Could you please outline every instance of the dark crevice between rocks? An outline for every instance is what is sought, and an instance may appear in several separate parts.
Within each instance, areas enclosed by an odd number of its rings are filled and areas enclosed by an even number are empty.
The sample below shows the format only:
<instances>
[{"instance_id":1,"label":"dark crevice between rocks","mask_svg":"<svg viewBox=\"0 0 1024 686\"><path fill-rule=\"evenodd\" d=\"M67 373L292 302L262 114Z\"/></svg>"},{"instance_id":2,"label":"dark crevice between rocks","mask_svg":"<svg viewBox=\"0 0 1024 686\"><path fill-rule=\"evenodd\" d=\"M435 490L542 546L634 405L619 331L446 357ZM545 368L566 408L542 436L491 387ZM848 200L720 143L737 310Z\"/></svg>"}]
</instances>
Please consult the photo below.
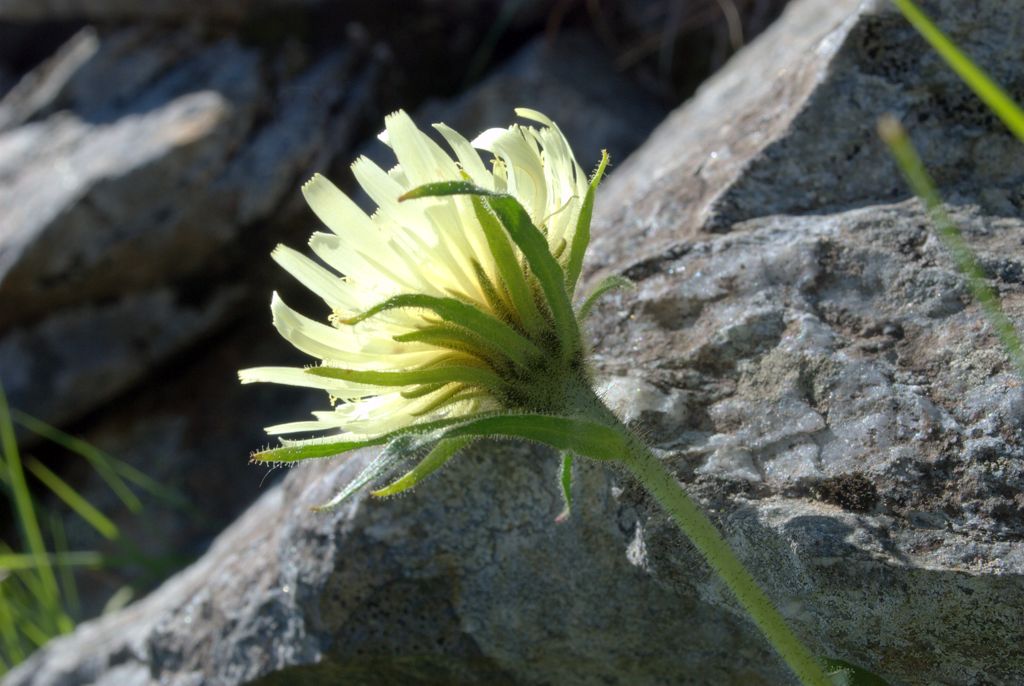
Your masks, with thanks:
<instances>
[{"instance_id":1,"label":"dark crevice between rocks","mask_svg":"<svg viewBox=\"0 0 1024 686\"><path fill-rule=\"evenodd\" d=\"M10 80L7 86L13 86L17 77L30 71L50 56L83 26L83 22L71 20L52 21L29 25L20 22L0 21L0 74L6 73ZM0 98L5 94L4 84L0 81Z\"/></svg>"}]
</instances>

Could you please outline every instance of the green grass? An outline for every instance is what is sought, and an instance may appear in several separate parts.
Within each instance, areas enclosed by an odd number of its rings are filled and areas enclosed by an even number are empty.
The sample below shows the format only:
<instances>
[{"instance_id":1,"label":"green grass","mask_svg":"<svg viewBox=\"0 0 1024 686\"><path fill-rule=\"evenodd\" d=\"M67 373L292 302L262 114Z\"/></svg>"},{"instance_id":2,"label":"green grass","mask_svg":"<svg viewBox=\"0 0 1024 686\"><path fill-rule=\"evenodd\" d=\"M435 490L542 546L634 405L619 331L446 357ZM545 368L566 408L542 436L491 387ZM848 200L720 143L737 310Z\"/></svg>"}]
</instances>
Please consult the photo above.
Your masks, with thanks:
<instances>
[{"instance_id":1,"label":"green grass","mask_svg":"<svg viewBox=\"0 0 1024 686\"><path fill-rule=\"evenodd\" d=\"M976 94L1004 123L1019 141L1024 142L1024 112L1001 87L980 68L919 9L912 0L892 0L905 17L940 56Z\"/></svg>"},{"instance_id":2,"label":"green grass","mask_svg":"<svg viewBox=\"0 0 1024 686\"><path fill-rule=\"evenodd\" d=\"M20 536L26 552L16 553L4 542L0 542L0 553L6 557L15 556L22 564L0 567L0 629L3 640L2 668L17 663L30 651L55 635L69 631L74 627L73 622L63 607L53 559L46 547L35 504L28 486L5 393L0 389L0 471L4 488L13 505Z\"/></svg>"},{"instance_id":3,"label":"green grass","mask_svg":"<svg viewBox=\"0 0 1024 686\"><path fill-rule=\"evenodd\" d=\"M966 278L970 292L982 309L1019 374L1024 378L1024 347L1013 323L1005 313L998 295L988 284L986 273L958 228L945 210L940 196L924 165L904 128L894 117L883 117L879 123L879 133L888 146L909 185L925 206L943 244L952 257L958 269Z\"/></svg>"},{"instance_id":4,"label":"green grass","mask_svg":"<svg viewBox=\"0 0 1024 686\"><path fill-rule=\"evenodd\" d=\"M0 676L53 637L73 630L75 617L81 609L74 571L82 569L106 570L121 576L128 570L142 569L144 573L135 577L148 581L162 578L185 561L174 555L161 558L145 555L123 535L115 523L42 461L23 455L16 440L15 423L66 450L68 455L83 458L131 514L145 516L142 502L136 491L145 493L159 503L196 515L193 507L180 494L116 458L25 413L10 409L0 384L0 501L6 500L12 506L18 539L17 543L0 540ZM112 552L70 549L59 509L41 507L38 492L48 492L55 497L55 505L72 513L106 540ZM135 592L129 585L117 590L107 603L107 610L125 604Z\"/></svg>"},{"instance_id":5,"label":"green grass","mask_svg":"<svg viewBox=\"0 0 1024 686\"><path fill-rule=\"evenodd\" d=\"M1013 323L1005 313L998 295L988 284L988 276L958 228L944 209L941 197L904 127L891 115L879 120L879 135L887 145L909 186L925 206L942 242L953 258L958 269L966 278L970 292L981 308L1019 375L1024 376L1024 347ZM958 75L1001 120L1020 142L1024 143L1024 111L980 68L963 52L910 0L892 0L909 21Z\"/></svg>"}]
</instances>

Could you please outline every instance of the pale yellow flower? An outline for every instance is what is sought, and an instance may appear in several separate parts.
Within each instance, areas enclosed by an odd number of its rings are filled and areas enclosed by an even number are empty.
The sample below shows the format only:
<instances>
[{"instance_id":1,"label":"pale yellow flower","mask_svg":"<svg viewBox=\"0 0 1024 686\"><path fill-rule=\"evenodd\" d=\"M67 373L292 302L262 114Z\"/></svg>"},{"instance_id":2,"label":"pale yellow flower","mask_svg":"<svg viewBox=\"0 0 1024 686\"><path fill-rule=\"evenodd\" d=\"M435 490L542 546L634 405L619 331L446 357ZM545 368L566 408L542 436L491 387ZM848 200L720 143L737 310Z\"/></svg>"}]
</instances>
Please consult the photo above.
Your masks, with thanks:
<instances>
[{"instance_id":1,"label":"pale yellow flower","mask_svg":"<svg viewBox=\"0 0 1024 686\"><path fill-rule=\"evenodd\" d=\"M382 139L393 149L399 164L387 172L365 159L356 160L352 172L379 209L369 217L324 177L316 176L302 188L308 203L332 233L314 233L309 245L322 264L282 245L272 253L275 260L324 300L332 313L321 323L293 311L275 294L271 302L275 326L286 339L320 363L308 368L264 367L240 371L242 382L261 381L316 388L330 393L334 408L314 413L314 419L268 427L271 434L329 433L318 438L281 439L282 447L256 453L254 459L285 462L336 455L365 445L389 445L322 508L332 507L415 459L415 467L373 495L386 496L411 488L442 465L470 441L481 436L510 436L547 444L563 453L559 478L568 517L574 456L617 462L633 473L671 514L805 683L829 684L815 658L796 638L721 536L662 463L599 399L589 374L579 324L600 294L627 281L613 275L576 308L571 303L587 246L595 190L607 163L607 154L588 182L558 127L538 112L520 108L516 113L541 125L487 130L470 143L445 125L434 126L455 154L453 158L417 129L404 111L388 116ZM475 149L492 155L489 171Z\"/></svg>"},{"instance_id":2,"label":"pale yellow flower","mask_svg":"<svg viewBox=\"0 0 1024 686\"><path fill-rule=\"evenodd\" d=\"M300 350L321 362L321 368L260 367L240 371L242 382L269 382L321 389L331 395L333 408L315 412L313 419L267 427L269 434L332 432L331 441L363 441L413 425L503 409L546 409L528 388L534 375L551 375L550 362L559 353L552 315L517 243L507 240L495 215L478 196L456 195L399 200L413 189L438 182L468 182L484 190L513 196L546 238L548 251L573 278L566 286L570 296L580 265L570 265L571 249L590 184L558 126L536 110L517 109L518 115L540 125L487 130L470 142L442 123L434 126L452 150L454 157L417 128L405 111L387 116L381 139L393 150L399 164L386 172L364 156L351 165L355 178L379 208L370 217L325 177L316 175L301 189L310 207L331 232L314 233L308 245L322 264L283 244L274 250L273 259L326 302L332 314L322 323L291 310L275 292L271 303L276 330ZM441 311L411 304L386 308L356 322L358 316L398 296L422 296L469 306L491 318L481 329L460 325L460 319L446 321ZM429 372L400 384L382 374ZM519 277L509 274L509 261L502 262L502 247L518 269ZM490 154L490 168L484 163L478 149ZM494 222L490 239L482 222ZM496 253L494 230L500 234Z\"/></svg>"}]
</instances>

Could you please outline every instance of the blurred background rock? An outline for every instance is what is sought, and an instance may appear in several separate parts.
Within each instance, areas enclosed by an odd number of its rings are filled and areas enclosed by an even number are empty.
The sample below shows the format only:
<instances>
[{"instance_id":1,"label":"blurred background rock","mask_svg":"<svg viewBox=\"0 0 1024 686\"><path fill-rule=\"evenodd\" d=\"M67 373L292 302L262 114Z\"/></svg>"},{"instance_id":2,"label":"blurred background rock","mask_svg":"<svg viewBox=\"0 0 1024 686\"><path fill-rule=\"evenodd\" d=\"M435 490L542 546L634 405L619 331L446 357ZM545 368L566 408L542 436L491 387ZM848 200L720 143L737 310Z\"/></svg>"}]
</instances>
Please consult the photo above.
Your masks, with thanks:
<instances>
[{"instance_id":1,"label":"blurred background rock","mask_svg":"<svg viewBox=\"0 0 1024 686\"><path fill-rule=\"evenodd\" d=\"M25 432L21 442L112 517L144 554L173 560L157 574L82 572L80 620L99 612L114 590L128 585L144 593L161 575L203 553L211 539L279 475L245 463L248 452L265 441L261 427L310 410L321 398L297 389L237 386L235 369L256 364L305 362L273 333L267 308L274 288L314 313L318 305L272 263L267 254L278 241L300 247L316 223L297 190L313 171L322 171L353 192L347 166L357 153L381 154L374 137L386 112L405 107L423 125L442 120L469 135L488 126L505 126L519 104L542 110L561 123L585 167L593 165L602 146L621 162L677 103L780 12L785 0L427 0L362 2L314 0L212 1L0 0L0 378L14 407L82 437L181 492L194 506L188 511L148 502L144 518L132 517L89 468ZM104 540L73 516L66 521L71 548L104 549ZM3 524L1 538L16 539L12 523Z\"/></svg>"}]
</instances>

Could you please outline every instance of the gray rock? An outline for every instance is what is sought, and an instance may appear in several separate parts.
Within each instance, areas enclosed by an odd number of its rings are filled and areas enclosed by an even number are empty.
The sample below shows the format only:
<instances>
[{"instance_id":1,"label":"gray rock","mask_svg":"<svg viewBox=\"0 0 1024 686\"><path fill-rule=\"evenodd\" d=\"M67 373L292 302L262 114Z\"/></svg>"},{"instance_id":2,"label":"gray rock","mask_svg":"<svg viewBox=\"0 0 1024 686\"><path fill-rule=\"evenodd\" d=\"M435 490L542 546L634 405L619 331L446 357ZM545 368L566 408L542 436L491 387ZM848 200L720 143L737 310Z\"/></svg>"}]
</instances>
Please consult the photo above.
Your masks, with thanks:
<instances>
[{"instance_id":1,"label":"gray rock","mask_svg":"<svg viewBox=\"0 0 1024 686\"><path fill-rule=\"evenodd\" d=\"M874 130L877 118L888 111L904 119L931 172L943 187L966 185L975 192L994 187L997 193L1015 190L1024 169L1013 137L886 1L846 0L821 5L814 14L789 12L758 39L756 47L741 52L655 133L644 155L635 156L616 171L630 180L614 184L602 197L601 227L616 227L596 232L595 266L637 257L637 251L654 256L699 230L724 231L735 222L769 214L835 211L902 197L905 186ZM954 2L933 2L927 7L942 28L1012 93L1024 88L1013 37L1024 19L1002 2L979 2L968 9Z\"/></svg>"},{"instance_id":2,"label":"gray rock","mask_svg":"<svg viewBox=\"0 0 1024 686\"><path fill-rule=\"evenodd\" d=\"M10 129L0 132L0 198L5 228L0 240L0 347L5 351L0 373L7 381L13 404L54 424L69 421L98 406L142 378L148 368L225 324L238 311L224 306L205 311L202 326L168 320L163 327L143 326L136 309L106 304L127 297L141 303L157 292L175 301L203 291L205 300L223 302L232 288L232 274L254 251L263 259L270 239L253 240L261 223L287 223L294 215L298 184L316 168L326 166L349 144L372 89L376 68L360 45L343 46L311 62L305 54L284 51L268 69L259 53L230 39L209 43L190 30L159 32L152 28L129 28L99 35L90 29L78 34L60 54L26 78L0 104ZM74 354L46 354L88 340L109 340L122 336L103 351L86 346ZM104 373L97 377L93 352L101 356ZM63 338L70 325L76 338Z\"/></svg>"},{"instance_id":3,"label":"gray rock","mask_svg":"<svg viewBox=\"0 0 1024 686\"><path fill-rule=\"evenodd\" d=\"M78 32L53 55L37 68L31 71L11 90L0 88L3 98L0 102L0 131L17 126L53 106L56 98L76 73L94 57L99 47L99 40L93 27L86 27Z\"/></svg>"},{"instance_id":4,"label":"gray rock","mask_svg":"<svg viewBox=\"0 0 1024 686\"><path fill-rule=\"evenodd\" d=\"M559 509L552 454L509 444L485 443L453 464L426 489L386 502L359 501L325 515L309 511L345 482L372 453L295 469L282 487L271 490L219 538L204 558L142 601L115 615L101 618L54 644L62 652L12 671L6 683L133 685L234 684L587 683L593 674L608 675L612 683L679 682L678 676L697 673L728 678L722 664L680 660L678 653L698 644L708 656L734 652L754 662L770 662L763 646L748 642L739 627L742 620L725 617L664 585L654 584L624 555L635 530L635 512L610 497L605 473L587 469L581 494L586 510L569 526L554 525ZM674 632L671 651L655 645L640 630L622 631L628 625ZM703 571L689 580L696 585L709 583Z\"/></svg>"},{"instance_id":5,"label":"gray rock","mask_svg":"<svg viewBox=\"0 0 1024 686\"><path fill-rule=\"evenodd\" d=\"M906 105L906 86L877 75L906 73L898 65L930 57L888 10L869 3L796 0L781 20L673 116L611 177L600 206L591 274L616 270L638 281L638 290L608 296L590 322L595 359L609 401L641 430L691 493L701 500L804 639L819 653L861 664L895 684L1016 684L1024 670L1024 500L1024 394L1001 349L914 199L909 200L875 143L870 120L847 132L831 125ZM362 499L324 516L308 512L353 475L368 454L298 468L222 535L204 558L137 604L53 642L8 676L5 686L65 684L505 683L779 684L789 676L663 512L631 481L595 465L581 469L573 518L558 527L553 455L508 443L481 443L407 497L381 502ZM963 177L945 178L953 212L1014 316L1019 321L1024 267L1017 258L1024 231L1013 174L996 175L1000 149L979 157ZM951 126L925 146L942 177L982 141L1006 139L998 125L978 119L975 126ZM958 23L951 3L934 3L953 33L997 31L1001 4L984 2ZM922 72L915 98L958 88L937 66ZM861 143L851 173L826 154L838 140ZM843 98L838 83L877 85ZM989 55L1010 48L993 39Z\"/></svg>"},{"instance_id":6,"label":"gray rock","mask_svg":"<svg viewBox=\"0 0 1024 686\"><path fill-rule=\"evenodd\" d=\"M474 132L493 127L507 127L513 107L528 107L540 110L555 120L566 134L583 167L588 170L596 166L602 149L607 149L615 162L623 160L646 139L648 134L665 116L666 110L635 83L617 72L608 53L592 35L576 30L558 34L553 40L543 37L536 38L479 85L460 97L448 101L432 100L417 111L417 118L424 122L443 121L459 131Z\"/></svg>"},{"instance_id":7,"label":"gray rock","mask_svg":"<svg viewBox=\"0 0 1024 686\"><path fill-rule=\"evenodd\" d=\"M0 340L0 364L5 392L17 402L16 406L36 415L63 420L76 416L83 409L103 404L144 378L156 364L167 359L216 330L243 300L244 289L237 287L220 289L199 302L184 301L168 289L130 295L109 304L80 307L59 313L34 326L19 328Z\"/></svg>"},{"instance_id":8,"label":"gray rock","mask_svg":"<svg viewBox=\"0 0 1024 686\"><path fill-rule=\"evenodd\" d=\"M271 94L262 76L259 55L230 40L202 46L185 33L155 40L151 32L131 29L113 36L64 88L68 109L0 135L1 198L11 230L0 245L0 297L19 306L4 308L0 327L58 308L179 280L207 268L219 250L236 239L243 226L268 217L318 154L320 139L310 131L328 132L332 109L344 101L353 61L343 52L330 55ZM258 125L256 117L268 105L274 114Z\"/></svg>"},{"instance_id":9,"label":"gray rock","mask_svg":"<svg viewBox=\"0 0 1024 686\"><path fill-rule=\"evenodd\" d=\"M3 188L7 220L12 231L5 236L2 254L0 293L11 306L5 307L0 325L6 328L20 321L35 319L57 309L156 286L172 278L194 273L228 237L224 225L181 227L182 214L190 211L190 204L166 191L175 187L210 181L201 171L219 162L224 150L239 143L230 125L230 104L213 90L185 95L166 106L112 126L95 127L67 112L11 131L0 139L0 157L5 163L3 173L13 180Z\"/></svg>"}]
</instances>

